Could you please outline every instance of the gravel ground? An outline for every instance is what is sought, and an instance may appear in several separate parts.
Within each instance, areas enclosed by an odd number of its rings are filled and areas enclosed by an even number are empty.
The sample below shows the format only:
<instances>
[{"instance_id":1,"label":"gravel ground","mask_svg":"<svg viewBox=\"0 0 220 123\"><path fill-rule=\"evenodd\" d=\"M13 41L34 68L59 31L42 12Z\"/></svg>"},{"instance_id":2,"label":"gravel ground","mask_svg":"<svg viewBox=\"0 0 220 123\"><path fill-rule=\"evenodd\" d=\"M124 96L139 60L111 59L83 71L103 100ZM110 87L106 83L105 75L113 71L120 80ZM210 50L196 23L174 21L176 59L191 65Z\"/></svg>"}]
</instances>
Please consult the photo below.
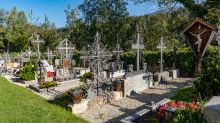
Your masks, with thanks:
<instances>
[{"instance_id":1,"label":"gravel ground","mask_svg":"<svg viewBox=\"0 0 220 123\"><path fill-rule=\"evenodd\" d=\"M139 111L145 107L144 105L150 101L154 101L157 102L165 98L169 98L173 95L175 91L184 86L186 86L188 81L194 79L192 78L178 78L168 81L167 83L161 84L158 85L146 90L136 94L132 96L126 97L108 104L93 108L81 114L77 115L81 117L92 123L119 123L121 119L125 118L126 117Z\"/></svg>"}]
</instances>

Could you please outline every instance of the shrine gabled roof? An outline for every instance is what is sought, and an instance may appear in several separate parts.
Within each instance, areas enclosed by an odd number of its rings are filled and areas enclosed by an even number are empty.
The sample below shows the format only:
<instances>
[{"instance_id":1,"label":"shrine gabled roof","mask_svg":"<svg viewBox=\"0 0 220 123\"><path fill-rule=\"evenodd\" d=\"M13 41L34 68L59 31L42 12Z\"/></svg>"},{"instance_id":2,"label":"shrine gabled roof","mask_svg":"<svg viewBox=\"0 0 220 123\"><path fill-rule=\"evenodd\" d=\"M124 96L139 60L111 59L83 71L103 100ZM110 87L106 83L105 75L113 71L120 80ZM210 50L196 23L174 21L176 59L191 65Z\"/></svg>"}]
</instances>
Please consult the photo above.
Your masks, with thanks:
<instances>
[{"instance_id":1,"label":"shrine gabled roof","mask_svg":"<svg viewBox=\"0 0 220 123\"><path fill-rule=\"evenodd\" d=\"M184 28L181 32L181 34L185 33L187 30L197 22L198 22L214 30L218 30L217 29L216 27L212 25L197 17L188 25L186 25L188 26Z\"/></svg>"}]
</instances>

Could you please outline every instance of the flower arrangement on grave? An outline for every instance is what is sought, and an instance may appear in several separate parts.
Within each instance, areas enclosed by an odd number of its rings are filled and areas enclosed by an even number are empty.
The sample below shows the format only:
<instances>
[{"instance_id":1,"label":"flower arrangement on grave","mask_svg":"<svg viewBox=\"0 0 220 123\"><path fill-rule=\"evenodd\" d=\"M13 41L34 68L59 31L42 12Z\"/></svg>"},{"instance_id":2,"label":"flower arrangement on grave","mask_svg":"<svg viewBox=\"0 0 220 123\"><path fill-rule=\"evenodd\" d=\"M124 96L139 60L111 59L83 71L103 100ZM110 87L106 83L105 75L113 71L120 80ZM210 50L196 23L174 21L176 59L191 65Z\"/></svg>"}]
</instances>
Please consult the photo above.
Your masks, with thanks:
<instances>
[{"instance_id":1,"label":"flower arrangement on grave","mask_svg":"<svg viewBox=\"0 0 220 123\"><path fill-rule=\"evenodd\" d=\"M174 102L176 101L171 101L168 103L164 104L159 107L157 114L159 118L163 118L165 114L164 110L166 107L177 108L176 112L171 116L171 121L169 121L173 123L186 122L198 122L202 123L206 121L203 120L203 112L204 108L203 107L203 103L197 103L193 101L189 103L186 103L182 101Z\"/></svg>"},{"instance_id":2,"label":"flower arrangement on grave","mask_svg":"<svg viewBox=\"0 0 220 123\"><path fill-rule=\"evenodd\" d=\"M80 82L85 82L86 80L86 78L91 78L92 76L92 72L87 72L85 73L81 76L79 76Z\"/></svg>"},{"instance_id":3,"label":"flower arrangement on grave","mask_svg":"<svg viewBox=\"0 0 220 123\"><path fill-rule=\"evenodd\" d=\"M41 89L46 88L55 87L57 85L56 82L52 81L50 82L45 82L42 84L40 86Z\"/></svg>"},{"instance_id":4,"label":"flower arrangement on grave","mask_svg":"<svg viewBox=\"0 0 220 123\"><path fill-rule=\"evenodd\" d=\"M53 77L54 76L54 72L52 72L48 71L47 73L47 77Z\"/></svg>"}]
</instances>

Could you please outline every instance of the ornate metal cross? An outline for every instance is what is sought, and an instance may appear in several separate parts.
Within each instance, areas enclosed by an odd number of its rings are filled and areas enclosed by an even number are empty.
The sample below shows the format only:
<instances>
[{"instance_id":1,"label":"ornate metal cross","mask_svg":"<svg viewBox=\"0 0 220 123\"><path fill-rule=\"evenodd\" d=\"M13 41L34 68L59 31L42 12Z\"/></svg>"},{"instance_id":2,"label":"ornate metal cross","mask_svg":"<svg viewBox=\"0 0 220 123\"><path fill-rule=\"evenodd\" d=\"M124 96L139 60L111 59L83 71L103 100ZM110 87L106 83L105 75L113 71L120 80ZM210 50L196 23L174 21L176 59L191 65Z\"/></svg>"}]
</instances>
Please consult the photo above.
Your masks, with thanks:
<instances>
[{"instance_id":1,"label":"ornate metal cross","mask_svg":"<svg viewBox=\"0 0 220 123\"><path fill-rule=\"evenodd\" d=\"M118 67L118 70L120 70L122 66L122 64L120 60L120 55L123 51L122 48L121 48L119 43L117 43L117 45L112 52L117 55L116 58L116 63Z\"/></svg>"},{"instance_id":2,"label":"ornate metal cross","mask_svg":"<svg viewBox=\"0 0 220 123\"><path fill-rule=\"evenodd\" d=\"M97 97L99 94L99 89L102 83L104 83L108 81L104 76L103 71L107 64L108 57L109 57L113 56L110 54L110 55L105 52L107 46L103 46L101 42L100 43L101 35L100 37L98 32L97 31L95 38L94 36L95 42L94 41L93 45L89 46L88 53L92 55L88 56L87 57L87 58L89 62L89 64L92 69L94 77L94 85L96 84L97 93Z\"/></svg>"},{"instance_id":3,"label":"ornate metal cross","mask_svg":"<svg viewBox=\"0 0 220 123\"><path fill-rule=\"evenodd\" d=\"M86 71L85 67L85 63L89 54L88 53L88 52L84 46L83 46L80 52L82 55L81 57L80 55L80 59L83 59L84 67L85 71Z\"/></svg>"},{"instance_id":4,"label":"ornate metal cross","mask_svg":"<svg viewBox=\"0 0 220 123\"><path fill-rule=\"evenodd\" d=\"M9 58L13 58L10 56L11 55L7 53L9 52L4 52L3 57L4 55L6 65L7 63Z\"/></svg>"},{"instance_id":5,"label":"ornate metal cross","mask_svg":"<svg viewBox=\"0 0 220 123\"><path fill-rule=\"evenodd\" d=\"M20 62L21 60L19 59L24 57L23 56L22 51L21 53L17 53L17 56L14 58L17 58L17 61Z\"/></svg>"},{"instance_id":6,"label":"ornate metal cross","mask_svg":"<svg viewBox=\"0 0 220 123\"><path fill-rule=\"evenodd\" d=\"M33 33L31 37L28 39L32 42L30 43L33 43L37 45L38 53L38 60L40 60L40 43L44 44L45 43L43 39L41 37L40 33Z\"/></svg>"},{"instance_id":7,"label":"ornate metal cross","mask_svg":"<svg viewBox=\"0 0 220 123\"><path fill-rule=\"evenodd\" d=\"M139 33L138 31L136 37L133 37L133 42L134 42L131 46L134 51L136 55L136 59L137 71L139 71L139 70L140 66L139 68L140 62L140 54L145 47L145 43L144 45L143 40L145 38L141 37L140 31Z\"/></svg>"},{"instance_id":8,"label":"ornate metal cross","mask_svg":"<svg viewBox=\"0 0 220 123\"><path fill-rule=\"evenodd\" d=\"M47 52L45 53L47 57L48 61L52 61L52 59L55 55L53 53L49 48L48 46L47 48Z\"/></svg>"},{"instance_id":9,"label":"ornate metal cross","mask_svg":"<svg viewBox=\"0 0 220 123\"><path fill-rule=\"evenodd\" d=\"M166 48L163 42L163 37L160 38L160 43L157 47L160 51L160 72L163 72L163 52L165 48L166 50Z\"/></svg>"},{"instance_id":10,"label":"ornate metal cross","mask_svg":"<svg viewBox=\"0 0 220 123\"><path fill-rule=\"evenodd\" d=\"M24 52L26 52L29 59L30 59L32 54L37 54L33 52L30 48L30 47L27 48L29 49Z\"/></svg>"},{"instance_id":11,"label":"ornate metal cross","mask_svg":"<svg viewBox=\"0 0 220 123\"><path fill-rule=\"evenodd\" d=\"M68 53L71 53L71 50L75 49L74 45L66 38L66 35L64 39L64 41L63 39L57 47L58 50L65 50L65 55L62 57L65 57L67 59L71 59L71 55Z\"/></svg>"}]
</instances>

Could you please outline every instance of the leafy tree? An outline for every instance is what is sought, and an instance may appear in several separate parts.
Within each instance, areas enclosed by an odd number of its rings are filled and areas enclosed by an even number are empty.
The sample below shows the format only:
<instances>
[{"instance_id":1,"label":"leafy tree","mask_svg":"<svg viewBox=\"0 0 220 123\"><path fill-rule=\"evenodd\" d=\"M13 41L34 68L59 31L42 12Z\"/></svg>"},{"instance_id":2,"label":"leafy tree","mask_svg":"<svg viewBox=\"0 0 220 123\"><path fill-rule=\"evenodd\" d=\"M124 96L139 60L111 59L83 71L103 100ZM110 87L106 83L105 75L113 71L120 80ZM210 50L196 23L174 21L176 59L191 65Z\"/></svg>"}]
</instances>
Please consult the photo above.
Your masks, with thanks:
<instances>
[{"instance_id":1,"label":"leafy tree","mask_svg":"<svg viewBox=\"0 0 220 123\"><path fill-rule=\"evenodd\" d=\"M79 17L79 12L78 8L71 9L71 7L69 4L67 7L67 10L64 10L66 14L66 25L67 33L66 35L70 41L74 44L75 44L77 49L81 49L83 46L88 45L91 40L93 40L93 36L95 36L91 34L91 30L89 30L89 26L84 22L82 18Z\"/></svg>"},{"instance_id":2,"label":"leafy tree","mask_svg":"<svg viewBox=\"0 0 220 123\"><path fill-rule=\"evenodd\" d=\"M138 4L139 3L149 3L153 2L158 4L160 7L164 6L168 8L172 8L178 3L180 3L181 4L191 12L193 12L192 13L194 17L198 17L203 19L209 22L214 25L218 22L218 13L214 13L220 11L219 5L220 7L220 1L218 0L204 0L206 1L200 0L168 0L170 1L162 0L131 0Z\"/></svg>"},{"instance_id":3,"label":"leafy tree","mask_svg":"<svg viewBox=\"0 0 220 123\"><path fill-rule=\"evenodd\" d=\"M25 13L22 11L18 12L15 6L9 13L9 16L7 16L5 26L5 30L6 34L5 35L4 44L7 48L7 51L9 51L9 50L13 52L14 51L21 51L23 49L27 49L28 43L27 38L28 40L28 32L26 31L27 25L27 19Z\"/></svg>"},{"instance_id":4,"label":"leafy tree","mask_svg":"<svg viewBox=\"0 0 220 123\"><path fill-rule=\"evenodd\" d=\"M130 28L129 22L127 18L129 14L126 7L127 3L123 0L93 0L87 1L89 0L84 0L83 4L79 5L79 9L82 13L84 15L84 19L86 23L90 25L91 29L94 32L89 32L94 36L97 31L99 32L102 37L102 42L109 45L111 49L114 47L117 41L124 47L126 47L122 45L125 45L128 40L127 37L127 32Z\"/></svg>"}]
</instances>

